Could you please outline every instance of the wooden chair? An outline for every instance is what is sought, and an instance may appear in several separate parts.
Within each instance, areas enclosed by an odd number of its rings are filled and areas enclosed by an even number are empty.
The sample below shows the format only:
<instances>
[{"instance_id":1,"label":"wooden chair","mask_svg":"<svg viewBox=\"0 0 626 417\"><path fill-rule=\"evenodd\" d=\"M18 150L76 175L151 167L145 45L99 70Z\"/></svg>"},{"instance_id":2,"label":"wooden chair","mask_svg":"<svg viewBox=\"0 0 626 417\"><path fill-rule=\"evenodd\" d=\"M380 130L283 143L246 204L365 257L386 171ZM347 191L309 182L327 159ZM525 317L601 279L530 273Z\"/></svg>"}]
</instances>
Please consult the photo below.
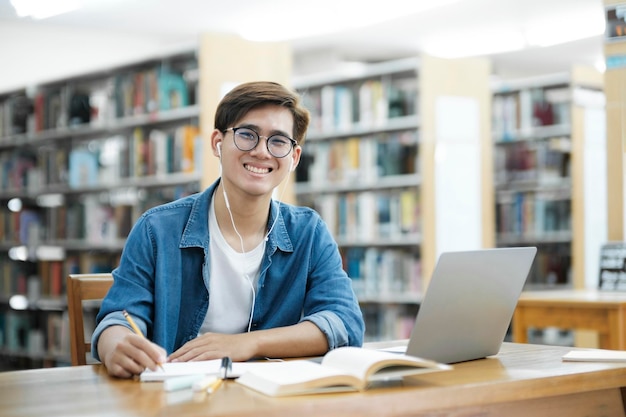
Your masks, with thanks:
<instances>
[{"instance_id":1,"label":"wooden chair","mask_svg":"<svg viewBox=\"0 0 626 417\"><path fill-rule=\"evenodd\" d=\"M112 274L108 273L102 273L98 274L70 274L67 278L66 282L70 335L71 358L72 366L87 365L86 354L91 351L90 335L85 340L84 310L83 301L88 300L102 300L107 293L113 282Z\"/></svg>"}]
</instances>

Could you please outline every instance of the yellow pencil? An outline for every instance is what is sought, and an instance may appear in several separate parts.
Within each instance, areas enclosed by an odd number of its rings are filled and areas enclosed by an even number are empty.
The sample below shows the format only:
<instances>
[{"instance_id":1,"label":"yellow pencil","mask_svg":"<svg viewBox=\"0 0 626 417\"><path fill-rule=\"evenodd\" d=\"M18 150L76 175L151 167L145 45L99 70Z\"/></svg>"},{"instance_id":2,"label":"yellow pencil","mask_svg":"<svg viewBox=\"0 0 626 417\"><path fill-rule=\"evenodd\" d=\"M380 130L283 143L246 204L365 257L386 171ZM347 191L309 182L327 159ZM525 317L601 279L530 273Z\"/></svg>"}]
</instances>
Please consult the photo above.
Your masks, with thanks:
<instances>
[{"instance_id":1,"label":"yellow pencil","mask_svg":"<svg viewBox=\"0 0 626 417\"><path fill-rule=\"evenodd\" d=\"M145 338L145 337L130 315L128 314L126 310L123 310L123 314L127 321L130 325L135 333L140 336ZM165 371L161 363L157 361L157 364L163 372L164 371Z\"/></svg>"},{"instance_id":2,"label":"yellow pencil","mask_svg":"<svg viewBox=\"0 0 626 417\"><path fill-rule=\"evenodd\" d=\"M206 377L201 380L194 382L192 389L197 392L207 392L210 387L219 379L217 376L212 375L207 377Z\"/></svg>"},{"instance_id":3,"label":"yellow pencil","mask_svg":"<svg viewBox=\"0 0 626 417\"><path fill-rule=\"evenodd\" d=\"M221 386L224 380L221 378L219 378L214 382L207 388L207 392L210 394L212 394L218 390Z\"/></svg>"}]
</instances>

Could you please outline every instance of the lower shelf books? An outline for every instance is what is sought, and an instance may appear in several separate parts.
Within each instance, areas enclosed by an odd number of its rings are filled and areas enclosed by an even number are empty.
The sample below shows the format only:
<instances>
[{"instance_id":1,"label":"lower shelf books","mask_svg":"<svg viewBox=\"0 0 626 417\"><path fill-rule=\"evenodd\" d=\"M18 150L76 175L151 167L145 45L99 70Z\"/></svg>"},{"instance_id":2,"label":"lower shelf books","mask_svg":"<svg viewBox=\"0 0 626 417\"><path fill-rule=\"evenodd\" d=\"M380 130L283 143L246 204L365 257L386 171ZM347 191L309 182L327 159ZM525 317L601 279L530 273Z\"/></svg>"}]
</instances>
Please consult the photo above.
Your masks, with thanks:
<instances>
[{"instance_id":1,"label":"lower shelf books","mask_svg":"<svg viewBox=\"0 0 626 417\"><path fill-rule=\"evenodd\" d=\"M411 356L376 350L352 347L341 347L328 352L323 358L321 363L305 360L295 360L280 362L266 362L263 367L256 367L242 374L235 382L270 396L281 396L340 391L348 391L365 390L371 382L396 379L406 376L453 369L451 366Z\"/></svg>"}]
</instances>

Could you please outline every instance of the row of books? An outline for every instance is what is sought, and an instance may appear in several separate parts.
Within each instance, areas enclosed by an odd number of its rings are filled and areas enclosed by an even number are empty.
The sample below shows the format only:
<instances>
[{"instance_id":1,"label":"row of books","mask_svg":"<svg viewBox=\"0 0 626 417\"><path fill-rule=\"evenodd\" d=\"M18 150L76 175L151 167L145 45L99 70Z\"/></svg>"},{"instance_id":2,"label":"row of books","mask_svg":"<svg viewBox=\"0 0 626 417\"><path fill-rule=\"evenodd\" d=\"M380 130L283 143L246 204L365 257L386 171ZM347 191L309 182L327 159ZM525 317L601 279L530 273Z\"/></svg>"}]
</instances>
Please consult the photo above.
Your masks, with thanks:
<instances>
[{"instance_id":1,"label":"row of books","mask_svg":"<svg viewBox=\"0 0 626 417\"><path fill-rule=\"evenodd\" d=\"M42 297L59 297L65 295L65 265L60 261L46 261L41 263L38 274L28 275L27 268L23 268L19 263L4 258L2 261L2 267L0 270L0 296L9 297L16 294L26 296L28 300L35 301Z\"/></svg>"},{"instance_id":2,"label":"row of books","mask_svg":"<svg viewBox=\"0 0 626 417\"><path fill-rule=\"evenodd\" d=\"M29 128L29 118L32 113L32 102L24 91L20 91L0 98L0 138L26 133Z\"/></svg>"},{"instance_id":3,"label":"row of books","mask_svg":"<svg viewBox=\"0 0 626 417\"><path fill-rule=\"evenodd\" d=\"M363 313L364 319L367 324L365 335L365 342L371 342L386 340L395 340L408 339L414 326L417 310L417 306L404 306L396 304L390 304L382 308L372 305L362 305L361 309Z\"/></svg>"},{"instance_id":4,"label":"row of books","mask_svg":"<svg viewBox=\"0 0 626 417\"><path fill-rule=\"evenodd\" d=\"M569 285L571 282L572 267L571 256L571 249L569 243L552 245L544 245L540 247L526 282L527 287L537 286L539 288Z\"/></svg>"},{"instance_id":5,"label":"row of books","mask_svg":"<svg viewBox=\"0 0 626 417\"><path fill-rule=\"evenodd\" d=\"M422 279L420 259L415 250L385 249L370 247L366 248L342 248L342 256L345 270L352 280L354 290L358 298L369 297L383 297L411 293L416 294L422 292Z\"/></svg>"},{"instance_id":6,"label":"row of books","mask_svg":"<svg viewBox=\"0 0 626 417\"><path fill-rule=\"evenodd\" d=\"M39 182L40 175L38 174L37 159L37 155L33 152L27 149L17 149L0 153L0 189L5 190L13 189L18 190L26 189Z\"/></svg>"},{"instance_id":7,"label":"row of books","mask_svg":"<svg viewBox=\"0 0 626 417\"><path fill-rule=\"evenodd\" d=\"M170 69L162 67L154 67L143 70L136 70L121 74L115 75L115 117L121 117L149 113L183 107L195 103L196 85L188 82L183 73L175 72Z\"/></svg>"},{"instance_id":8,"label":"row of books","mask_svg":"<svg viewBox=\"0 0 626 417\"><path fill-rule=\"evenodd\" d=\"M519 131L528 131L533 127L565 124L569 125L571 120L572 90L566 86L552 86L548 88L533 88L510 92L497 94L493 97L492 104L493 115L492 120L492 127L497 138L504 141L513 140Z\"/></svg>"},{"instance_id":9,"label":"row of books","mask_svg":"<svg viewBox=\"0 0 626 417\"><path fill-rule=\"evenodd\" d=\"M151 176L161 176L177 172L190 173L200 169L200 159L202 155L202 142L198 127L191 125L178 126L174 131L168 132L157 129L151 129L147 135L143 128L136 127L130 137L118 136L110 137L98 142L92 142L87 146L76 148L70 151L68 164L69 176L68 180L70 187L76 188L104 184L114 184L123 178Z\"/></svg>"},{"instance_id":10,"label":"row of books","mask_svg":"<svg viewBox=\"0 0 626 417\"><path fill-rule=\"evenodd\" d=\"M384 82L378 79L370 79L349 84L325 85L320 88L302 91L303 103L311 111L311 131L324 131L349 130L357 126L361 127L378 126L385 124L391 118L417 114L417 81L415 77L402 77Z\"/></svg>"},{"instance_id":11,"label":"row of books","mask_svg":"<svg viewBox=\"0 0 626 417\"><path fill-rule=\"evenodd\" d=\"M112 241L126 236L130 230L131 212L128 206L121 206L113 207L107 204L100 204L98 195L85 195L82 199L82 203L65 206L50 207L39 211L31 209L14 212L6 210L0 211L0 242L7 244L17 244L33 246L53 240L64 239L81 239L93 243L99 243L103 241Z\"/></svg>"},{"instance_id":12,"label":"row of books","mask_svg":"<svg viewBox=\"0 0 626 417\"><path fill-rule=\"evenodd\" d=\"M77 273L109 273L117 266L120 254L112 252L100 252L88 251L81 254L68 254L64 260L42 261L36 263L14 261L4 254L0 259L0 298L5 299L16 294L25 296L31 303L43 298L64 297L66 292L65 281L68 274Z\"/></svg>"},{"instance_id":13,"label":"row of books","mask_svg":"<svg viewBox=\"0 0 626 417\"><path fill-rule=\"evenodd\" d=\"M352 241L368 241L378 239L391 239L419 233L421 220L420 211L419 195L417 189L398 189L400 190L352 192L336 194L324 194L315 197L312 205L320 214L327 224L329 229L336 239Z\"/></svg>"},{"instance_id":14,"label":"row of books","mask_svg":"<svg viewBox=\"0 0 626 417\"><path fill-rule=\"evenodd\" d=\"M42 214L46 225L41 238L43 242L70 240L81 240L93 244L113 243L121 239L125 239L139 214L133 205L112 205L101 201L98 195L85 195L78 201L73 201L68 204L45 209Z\"/></svg>"},{"instance_id":15,"label":"row of books","mask_svg":"<svg viewBox=\"0 0 626 417\"><path fill-rule=\"evenodd\" d=\"M567 198L563 199L553 195L549 192L515 192L500 196L496 204L496 232L501 233L511 233L521 235L535 235L547 232L566 231L571 231L571 200Z\"/></svg>"},{"instance_id":16,"label":"row of books","mask_svg":"<svg viewBox=\"0 0 626 417\"><path fill-rule=\"evenodd\" d=\"M40 357L45 356L69 359L70 355L69 336L69 320L66 312L54 311L41 313L41 317L34 317L27 312L21 311L9 310L0 312L0 349L10 352L15 352ZM93 326L92 320L87 319L86 326Z\"/></svg>"},{"instance_id":17,"label":"row of books","mask_svg":"<svg viewBox=\"0 0 626 417\"><path fill-rule=\"evenodd\" d=\"M557 138L546 141L516 142L503 146L495 147L495 178L497 183L504 183L518 181L536 181L542 183L548 183L558 181L564 178L569 178L571 173L570 139Z\"/></svg>"},{"instance_id":18,"label":"row of books","mask_svg":"<svg viewBox=\"0 0 626 417\"><path fill-rule=\"evenodd\" d=\"M93 250L95 251L89 251L78 254L76 253L69 255L65 261L65 268L66 274L74 273L109 273L118 266L121 253L118 251L109 252L105 251L100 252ZM65 287L63 287L63 293L65 293Z\"/></svg>"},{"instance_id":19,"label":"row of books","mask_svg":"<svg viewBox=\"0 0 626 417\"><path fill-rule=\"evenodd\" d=\"M40 213L36 210L30 209L26 209L16 212L6 210L0 210L0 242L10 242L18 244L26 244L29 242L35 242L39 240L41 225Z\"/></svg>"},{"instance_id":20,"label":"row of books","mask_svg":"<svg viewBox=\"0 0 626 417\"><path fill-rule=\"evenodd\" d=\"M340 183L363 183L367 181L374 181L378 178L388 176L410 174L416 174L418 170L418 140L416 131L400 131L361 137L352 137L342 140L331 141L309 142L305 148L305 164L299 167L298 171L307 171L298 176L298 181L303 182L312 181L317 186Z\"/></svg>"},{"instance_id":21,"label":"row of books","mask_svg":"<svg viewBox=\"0 0 626 417\"><path fill-rule=\"evenodd\" d=\"M182 197L198 191L198 184L174 186L146 190L136 189L125 190L127 193L117 193L113 190L108 192L78 195L65 198L62 204L44 207L29 208L16 212L0 209L0 242L12 245L20 244L34 246L40 244L53 244L58 241L69 240L80 240L92 244L113 244L126 237L137 218L147 209Z\"/></svg>"},{"instance_id":22,"label":"row of books","mask_svg":"<svg viewBox=\"0 0 626 417\"><path fill-rule=\"evenodd\" d=\"M30 97L25 91L0 101L0 138L7 137L15 134L34 133L84 124L99 125L118 118L147 114L189 106L196 103L197 77L187 76L191 72L197 72L197 61L191 57L178 68L158 63L148 67L131 69L109 76L96 76L92 79L83 79L70 83L43 85Z\"/></svg>"},{"instance_id":23,"label":"row of books","mask_svg":"<svg viewBox=\"0 0 626 417\"><path fill-rule=\"evenodd\" d=\"M188 173L197 172L201 169L202 143L198 127L193 125L183 125L170 131L153 129L148 132L137 126L129 136L119 135L90 141L72 148L62 146L45 148L36 154L22 150L12 150L0 154L0 186L2 190L39 192L50 186L68 185L73 188L89 187L114 184L125 178L153 176L162 176L174 173Z\"/></svg>"},{"instance_id":24,"label":"row of books","mask_svg":"<svg viewBox=\"0 0 626 417\"><path fill-rule=\"evenodd\" d=\"M28 295L28 291L29 277L37 277L37 268L32 264L28 263L11 261L6 253L0 257L0 296L8 297L14 294Z\"/></svg>"}]
</instances>

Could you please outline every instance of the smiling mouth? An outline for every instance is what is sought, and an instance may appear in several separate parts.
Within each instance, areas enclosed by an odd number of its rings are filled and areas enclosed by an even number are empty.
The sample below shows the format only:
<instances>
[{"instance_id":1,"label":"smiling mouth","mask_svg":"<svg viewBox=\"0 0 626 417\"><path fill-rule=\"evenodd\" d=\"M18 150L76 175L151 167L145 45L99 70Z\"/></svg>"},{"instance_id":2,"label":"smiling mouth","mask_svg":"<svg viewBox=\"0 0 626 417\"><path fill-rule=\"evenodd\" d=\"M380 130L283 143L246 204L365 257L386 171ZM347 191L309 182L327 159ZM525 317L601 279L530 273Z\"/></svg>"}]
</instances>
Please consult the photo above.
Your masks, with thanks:
<instances>
[{"instance_id":1,"label":"smiling mouth","mask_svg":"<svg viewBox=\"0 0 626 417\"><path fill-rule=\"evenodd\" d=\"M255 167L245 164L244 166L246 170L258 174L266 174L270 172L272 170L269 168L259 168Z\"/></svg>"}]
</instances>

